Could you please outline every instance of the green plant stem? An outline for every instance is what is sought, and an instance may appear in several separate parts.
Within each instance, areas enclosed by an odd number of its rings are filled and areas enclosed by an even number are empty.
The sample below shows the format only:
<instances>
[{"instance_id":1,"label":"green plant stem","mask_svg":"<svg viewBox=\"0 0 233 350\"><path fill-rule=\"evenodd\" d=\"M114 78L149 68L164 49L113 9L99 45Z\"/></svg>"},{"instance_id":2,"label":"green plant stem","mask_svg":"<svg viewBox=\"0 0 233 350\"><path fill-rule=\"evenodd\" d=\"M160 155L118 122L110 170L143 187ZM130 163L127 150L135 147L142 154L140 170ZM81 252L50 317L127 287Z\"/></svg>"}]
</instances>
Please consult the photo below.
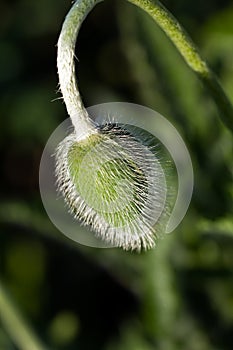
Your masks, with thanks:
<instances>
[{"instance_id":1,"label":"green plant stem","mask_svg":"<svg viewBox=\"0 0 233 350\"><path fill-rule=\"evenodd\" d=\"M44 350L46 349L42 344L33 331L23 318L19 313L12 303L6 292L3 287L0 280L0 319L5 327L6 330L11 337L13 341L20 350Z\"/></svg>"},{"instance_id":2,"label":"green plant stem","mask_svg":"<svg viewBox=\"0 0 233 350\"><path fill-rule=\"evenodd\" d=\"M77 133L86 135L96 131L84 107L76 84L74 59L75 55L75 45L79 29L84 19L94 6L103 0L77 0L72 7L67 16L64 22L58 43L58 57L57 61L59 78L61 91L68 111ZM233 108L231 103L225 93L218 80L199 53L199 51L188 35L171 13L158 1L154 0L127 0L131 3L141 8L150 15L171 40L192 70L195 72L207 88L215 102L219 110L221 119L227 128L233 132Z\"/></svg>"},{"instance_id":3,"label":"green plant stem","mask_svg":"<svg viewBox=\"0 0 233 350\"><path fill-rule=\"evenodd\" d=\"M185 31L173 16L159 1L154 0L127 0L130 2L146 11L155 21L171 40L192 70L197 74L208 90L215 102L219 110L221 119L225 126L233 132L233 107L215 75L208 66L204 59L201 56L198 49Z\"/></svg>"},{"instance_id":4,"label":"green plant stem","mask_svg":"<svg viewBox=\"0 0 233 350\"><path fill-rule=\"evenodd\" d=\"M77 0L73 5L65 18L59 38L58 42L57 63L60 88L67 110L75 129L76 133L80 137L84 137L96 132L96 129L88 115L87 111L83 105L79 90L77 86L75 71L75 46L78 33L82 23L93 7L103 0Z\"/></svg>"}]
</instances>

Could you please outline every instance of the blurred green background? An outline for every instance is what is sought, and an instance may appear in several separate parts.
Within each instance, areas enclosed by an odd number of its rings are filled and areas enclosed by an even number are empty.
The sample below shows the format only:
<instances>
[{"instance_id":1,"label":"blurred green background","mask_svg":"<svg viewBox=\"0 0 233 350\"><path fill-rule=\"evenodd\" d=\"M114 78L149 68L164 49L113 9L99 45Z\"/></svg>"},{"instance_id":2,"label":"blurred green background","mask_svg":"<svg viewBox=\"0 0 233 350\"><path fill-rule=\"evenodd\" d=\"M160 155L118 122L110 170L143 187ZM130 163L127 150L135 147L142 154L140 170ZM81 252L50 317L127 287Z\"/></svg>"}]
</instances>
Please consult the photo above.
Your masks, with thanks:
<instances>
[{"instance_id":1,"label":"blurred green background","mask_svg":"<svg viewBox=\"0 0 233 350\"><path fill-rule=\"evenodd\" d=\"M45 345L41 349L93 350L233 350L233 138L218 119L218 112L207 92L185 64L170 42L151 19L140 10L123 0L106 1L95 8L83 24L77 43L78 75L80 89L86 106L104 102L125 101L144 105L158 111L176 126L188 146L192 158L195 176L194 194L190 208L182 223L173 234L165 236L151 252L139 254L128 253L115 249L96 249L82 246L67 239L50 223L41 202L38 183L38 173L41 154L49 135L67 116L59 94L56 67L56 44L63 19L70 6L70 1L58 0L2 0L0 8L0 89L0 157L1 161L0 182L0 350L28 350L14 339L17 329L12 322L6 322L6 315L12 311L1 300L1 292L13 308L13 314L19 312ZM203 1L167 0L163 2L186 28L219 77L225 90L233 103L233 5L231 0L209 0Z\"/></svg>"}]
</instances>

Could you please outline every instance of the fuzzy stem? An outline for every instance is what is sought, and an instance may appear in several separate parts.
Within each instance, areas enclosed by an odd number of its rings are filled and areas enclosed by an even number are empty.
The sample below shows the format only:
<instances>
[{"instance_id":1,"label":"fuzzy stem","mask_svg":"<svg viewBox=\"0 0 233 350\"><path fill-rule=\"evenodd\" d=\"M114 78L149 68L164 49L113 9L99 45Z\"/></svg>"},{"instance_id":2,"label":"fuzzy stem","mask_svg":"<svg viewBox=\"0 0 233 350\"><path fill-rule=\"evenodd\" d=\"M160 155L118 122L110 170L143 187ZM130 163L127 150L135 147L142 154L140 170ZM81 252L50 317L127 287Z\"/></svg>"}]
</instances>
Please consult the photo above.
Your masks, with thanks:
<instances>
[{"instance_id":1,"label":"fuzzy stem","mask_svg":"<svg viewBox=\"0 0 233 350\"><path fill-rule=\"evenodd\" d=\"M96 131L96 130L83 105L76 83L74 57L75 45L79 29L83 21L87 15L95 5L104 0L76 0L67 16L63 25L58 44L58 71L61 91L69 114L75 128L77 134L88 135ZM151 16L171 40L192 70L194 71L204 84L213 98L220 112L220 117L227 128L233 132L233 107L215 75L208 66L199 53L199 51L185 31L169 11L157 0L127 0L131 3L141 8Z\"/></svg>"},{"instance_id":2,"label":"fuzzy stem","mask_svg":"<svg viewBox=\"0 0 233 350\"><path fill-rule=\"evenodd\" d=\"M149 14L166 34L176 47L186 62L197 75L208 89L218 108L220 113L220 117L227 128L233 132L233 107L215 75L208 66L204 59L201 56L198 49L186 32L179 23L173 16L159 1L153 0L127 0L141 8Z\"/></svg>"},{"instance_id":3,"label":"fuzzy stem","mask_svg":"<svg viewBox=\"0 0 233 350\"><path fill-rule=\"evenodd\" d=\"M67 110L75 129L76 134L80 137L85 137L97 131L85 108L83 105L77 85L75 74L75 46L78 33L82 23L93 7L103 0L77 0L73 5L66 17L66 18L63 24L58 43L57 63L60 87Z\"/></svg>"},{"instance_id":4,"label":"fuzzy stem","mask_svg":"<svg viewBox=\"0 0 233 350\"><path fill-rule=\"evenodd\" d=\"M12 303L6 292L0 282L0 319L5 327L7 331L12 338L14 342L20 350L45 350L45 348L30 327L12 304Z\"/></svg>"}]
</instances>

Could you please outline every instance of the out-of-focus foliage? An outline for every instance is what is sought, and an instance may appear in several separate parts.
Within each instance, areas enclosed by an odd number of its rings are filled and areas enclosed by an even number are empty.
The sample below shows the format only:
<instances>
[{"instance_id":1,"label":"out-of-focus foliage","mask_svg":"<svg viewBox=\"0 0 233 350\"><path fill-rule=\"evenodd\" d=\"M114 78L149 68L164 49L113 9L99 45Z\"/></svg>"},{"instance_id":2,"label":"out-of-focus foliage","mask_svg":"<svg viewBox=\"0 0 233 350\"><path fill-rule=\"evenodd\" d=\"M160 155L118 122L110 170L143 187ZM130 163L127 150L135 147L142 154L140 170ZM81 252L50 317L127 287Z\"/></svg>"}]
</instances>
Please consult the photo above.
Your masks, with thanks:
<instances>
[{"instance_id":1,"label":"out-of-focus foliage","mask_svg":"<svg viewBox=\"0 0 233 350\"><path fill-rule=\"evenodd\" d=\"M65 239L50 223L41 204L38 183L38 172L41 153L49 135L67 116L57 93L58 83L56 72L56 43L63 19L70 6L70 1L55 0L37 1L22 0L8 1L4 0L1 5L0 74L1 93L0 100L0 157L1 161L0 188L0 282L49 349L114 350L215 350L233 350L233 137L219 121L215 105L169 41L152 20L140 10L123 0L107 1L97 6L84 23L78 39L77 49L79 85L86 105L120 100L146 105L167 117L181 133L191 153L195 176L195 188L191 206L183 222L176 231L159 242L155 250L139 255L112 249L103 250L84 247ZM165 0L165 4L187 29L219 77L233 103L233 8L230 0L184 1ZM15 350L9 331L0 318L0 350Z\"/></svg>"}]
</instances>

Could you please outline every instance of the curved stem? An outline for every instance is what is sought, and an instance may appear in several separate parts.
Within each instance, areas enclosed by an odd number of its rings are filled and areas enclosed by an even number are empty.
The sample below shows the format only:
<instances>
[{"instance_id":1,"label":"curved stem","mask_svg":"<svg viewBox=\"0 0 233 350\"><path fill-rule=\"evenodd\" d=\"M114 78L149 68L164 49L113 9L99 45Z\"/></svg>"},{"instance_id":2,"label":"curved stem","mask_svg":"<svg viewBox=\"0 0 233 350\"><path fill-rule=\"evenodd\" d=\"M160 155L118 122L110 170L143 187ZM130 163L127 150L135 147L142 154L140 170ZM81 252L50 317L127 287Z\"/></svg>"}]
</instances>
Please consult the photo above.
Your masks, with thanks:
<instances>
[{"instance_id":1,"label":"curved stem","mask_svg":"<svg viewBox=\"0 0 233 350\"><path fill-rule=\"evenodd\" d=\"M186 62L190 67L198 76L207 88L215 102L219 110L221 119L227 128L233 132L233 107L230 101L226 95L218 80L205 61L201 56L198 49L186 32L179 23L173 16L159 1L153 0L127 0L141 8L149 14L166 34L176 47Z\"/></svg>"},{"instance_id":2,"label":"curved stem","mask_svg":"<svg viewBox=\"0 0 233 350\"><path fill-rule=\"evenodd\" d=\"M97 131L85 108L83 105L77 85L75 74L75 45L78 33L82 23L93 7L103 0L77 0L73 5L66 17L62 27L58 42L57 63L60 87L66 106L67 110L75 129L76 134L80 137L85 137Z\"/></svg>"},{"instance_id":3,"label":"curved stem","mask_svg":"<svg viewBox=\"0 0 233 350\"><path fill-rule=\"evenodd\" d=\"M12 303L6 292L0 282L0 319L5 327L7 331L12 338L14 342L20 350L43 350L47 349L44 346L34 333L30 326L26 322L16 309Z\"/></svg>"},{"instance_id":4,"label":"curved stem","mask_svg":"<svg viewBox=\"0 0 233 350\"><path fill-rule=\"evenodd\" d=\"M58 43L58 71L61 91L69 114L73 123L77 135L81 134L88 135L96 130L84 107L76 84L74 58L75 45L78 32L83 21L89 12L95 5L104 0L76 0L66 18L62 28ZM141 8L151 16L171 40L192 70L197 74L207 88L209 92L212 96L219 110L221 119L225 125L233 132L233 109L232 105L214 74L200 55L197 48L179 23L159 1L153 0L127 0L131 3Z\"/></svg>"}]
</instances>

